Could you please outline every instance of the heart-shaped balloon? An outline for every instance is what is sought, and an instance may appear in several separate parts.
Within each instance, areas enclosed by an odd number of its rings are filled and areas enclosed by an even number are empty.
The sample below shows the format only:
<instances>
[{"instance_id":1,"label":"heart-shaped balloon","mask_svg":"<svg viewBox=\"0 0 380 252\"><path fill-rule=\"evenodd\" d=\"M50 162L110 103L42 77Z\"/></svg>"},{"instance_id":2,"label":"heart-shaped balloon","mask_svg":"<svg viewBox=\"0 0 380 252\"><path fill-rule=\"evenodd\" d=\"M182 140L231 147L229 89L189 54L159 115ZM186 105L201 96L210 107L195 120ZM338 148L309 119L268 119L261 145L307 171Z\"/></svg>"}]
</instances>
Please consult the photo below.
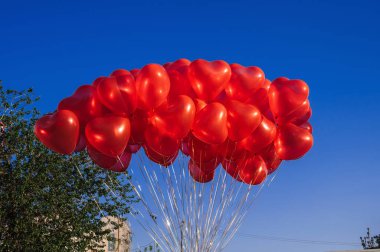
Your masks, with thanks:
<instances>
[{"instance_id":1,"label":"heart-shaped balloon","mask_svg":"<svg viewBox=\"0 0 380 252\"><path fill-rule=\"evenodd\" d=\"M261 156L257 155L254 156L241 161L238 165L239 167L239 176L243 182L248 184L255 185L261 184L266 178L268 173L267 168L265 162L262 158Z\"/></svg>"},{"instance_id":2,"label":"heart-shaped balloon","mask_svg":"<svg viewBox=\"0 0 380 252\"><path fill-rule=\"evenodd\" d=\"M79 152L83 151L86 147L86 139L84 133L80 133L79 135L77 144L75 149L74 152Z\"/></svg>"},{"instance_id":3,"label":"heart-shaped balloon","mask_svg":"<svg viewBox=\"0 0 380 252\"><path fill-rule=\"evenodd\" d=\"M276 151L280 159L287 160L292 160L300 158L310 150L313 144L313 139L312 135L308 130L295 125L291 123L287 123L279 128L277 137L274 143Z\"/></svg>"},{"instance_id":4,"label":"heart-shaped balloon","mask_svg":"<svg viewBox=\"0 0 380 252\"><path fill-rule=\"evenodd\" d=\"M219 145L219 156L221 160L225 160L223 159L230 160L237 160L243 158L241 157L246 157L248 152L244 147L242 143L244 143L242 141L236 142L229 139L228 139L221 145Z\"/></svg>"},{"instance_id":5,"label":"heart-shaped balloon","mask_svg":"<svg viewBox=\"0 0 380 252\"><path fill-rule=\"evenodd\" d=\"M131 117L131 129L130 144L142 144L144 141L144 133L148 123L148 117L147 113L143 110L139 109L136 109L136 110Z\"/></svg>"},{"instance_id":6,"label":"heart-shaped balloon","mask_svg":"<svg viewBox=\"0 0 380 252\"><path fill-rule=\"evenodd\" d=\"M226 105L228 115L227 119L228 137L233 141L239 141L247 137L258 127L262 120L262 116L259 110L255 106L248 104L246 104L236 100L230 100Z\"/></svg>"},{"instance_id":7,"label":"heart-shaped balloon","mask_svg":"<svg viewBox=\"0 0 380 252\"><path fill-rule=\"evenodd\" d=\"M270 174L272 173L278 168L282 161L278 156L275 150L274 144L271 144L263 150L260 154L260 155L264 160L266 164L268 172L268 174Z\"/></svg>"},{"instance_id":8,"label":"heart-shaped balloon","mask_svg":"<svg viewBox=\"0 0 380 252\"><path fill-rule=\"evenodd\" d=\"M271 108L269 106L268 96L268 92L266 89L262 88L260 88L260 89L253 93L245 102L246 104L250 104L256 107L263 113Z\"/></svg>"},{"instance_id":9,"label":"heart-shaped balloon","mask_svg":"<svg viewBox=\"0 0 380 252\"><path fill-rule=\"evenodd\" d=\"M312 125L308 122L306 122L298 126L305 129L309 131L309 133L311 133L312 135L313 130Z\"/></svg>"},{"instance_id":10,"label":"heart-shaped balloon","mask_svg":"<svg viewBox=\"0 0 380 252\"><path fill-rule=\"evenodd\" d=\"M207 104L206 102L200 99L195 98L194 101L193 99L196 108L196 112L198 112L204 108Z\"/></svg>"},{"instance_id":11,"label":"heart-shaped balloon","mask_svg":"<svg viewBox=\"0 0 380 252\"><path fill-rule=\"evenodd\" d=\"M160 155L165 156L172 156L179 151L180 143L179 139L175 138L168 134L163 130L149 123L144 133L146 146L148 147Z\"/></svg>"},{"instance_id":12,"label":"heart-shaped balloon","mask_svg":"<svg viewBox=\"0 0 380 252\"><path fill-rule=\"evenodd\" d=\"M189 141L189 136L186 136L186 137L182 139L180 146L180 149L183 154L187 156L191 155L190 154Z\"/></svg>"},{"instance_id":13,"label":"heart-shaped balloon","mask_svg":"<svg viewBox=\"0 0 380 252\"><path fill-rule=\"evenodd\" d=\"M270 85L271 85L271 81L267 79L266 78L262 86L262 88L263 88L268 91L269 91Z\"/></svg>"},{"instance_id":14,"label":"heart-shaped balloon","mask_svg":"<svg viewBox=\"0 0 380 252\"><path fill-rule=\"evenodd\" d=\"M113 77L124 76L128 76L132 74L127 70L125 69L118 69L114 71L109 75Z\"/></svg>"},{"instance_id":15,"label":"heart-shaped balloon","mask_svg":"<svg viewBox=\"0 0 380 252\"><path fill-rule=\"evenodd\" d=\"M284 124L288 122L294 123L294 124L298 125L302 124L310 119L311 115L311 110L309 100L305 100L302 104L302 105L292 112L286 116L282 117L278 117L276 118L276 122L280 125Z\"/></svg>"},{"instance_id":16,"label":"heart-shaped balloon","mask_svg":"<svg viewBox=\"0 0 380 252\"><path fill-rule=\"evenodd\" d=\"M208 172L204 171L199 167L197 165L194 161L190 159L188 164L188 168L191 176L192 176L194 180L200 183L206 183L211 181L214 177L214 171Z\"/></svg>"},{"instance_id":17,"label":"heart-shaped balloon","mask_svg":"<svg viewBox=\"0 0 380 252\"><path fill-rule=\"evenodd\" d=\"M142 145L136 144L128 144L125 151L127 151L133 154L134 153L136 153L140 150L141 146Z\"/></svg>"},{"instance_id":18,"label":"heart-shaped balloon","mask_svg":"<svg viewBox=\"0 0 380 252\"><path fill-rule=\"evenodd\" d=\"M90 145L88 147L87 145L87 150L88 154L93 161L99 166L105 169L117 172L123 172L128 168L131 158L131 153L130 153L126 151L119 157L121 158L116 158L105 155L98 151Z\"/></svg>"},{"instance_id":19,"label":"heart-shaped balloon","mask_svg":"<svg viewBox=\"0 0 380 252\"><path fill-rule=\"evenodd\" d=\"M167 167L172 164L175 160L178 154L178 149L173 155L169 156L165 156L158 153L147 146L143 146L145 152L148 158L152 161L165 167Z\"/></svg>"},{"instance_id":20,"label":"heart-shaped balloon","mask_svg":"<svg viewBox=\"0 0 380 252\"><path fill-rule=\"evenodd\" d=\"M219 150L220 146L218 145L212 144L208 144L202 141L190 134L187 142L188 144L187 149L189 150L189 154L192 159L199 163L204 162L206 162L217 159L219 156Z\"/></svg>"},{"instance_id":21,"label":"heart-shaped balloon","mask_svg":"<svg viewBox=\"0 0 380 252\"><path fill-rule=\"evenodd\" d=\"M227 138L228 134L227 121L227 111L225 107L219 103L215 102L207 105L201 110L196 113L192 131L193 135L204 142L210 144L220 144L224 142Z\"/></svg>"},{"instance_id":22,"label":"heart-shaped balloon","mask_svg":"<svg viewBox=\"0 0 380 252\"><path fill-rule=\"evenodd\" d=\"M188 74L189 66L185 65L180 66L182 67L176 67L178 68L173 67L168 69L167 71L170 79L170 90L168 98L171 100L175 100L176 99L178 95L186 95L191 97L195 97L195 94L191 86L190 82L188 78Z\"/></svg>"},{"instance_id":23,"label":"heart-shaped balloon","mask_svg":"<svg viewBox=\"0 0 380 252\"><path fill-rule=\"evenodd\" d=\"M93 81L92 85L94 88L95 93L97 94L97 90L96 92L97 87L99 84L101 82L105 79L109 77L102 76L100 77L99 77Z\"/></svg>"},{"instance_id":24,"label":"heart-shaped balloon","mask_svg":"<svg viewBox=\"0 0 380 252\"><path fill-rule=\"evenodd\" d=\"M231 71L231 77L226 88L226 93L228 97L235 100L244 101L260 88L262 87L265 81L265 76L263 71L259 67L253 66L249 67L245 67L235 63L230 65Z\"/></svg>"},{"instance_id":25,"label":"heart-shaped balloon","mask_svg":"<svg viewBox=\"0 0 380 252\"><path fill-rule=\"evenodd\" d=\"M135 79L136 81L137 77L137 76L140 71L140 69L134 69L130 70L130 72L133 76Z\"/></svg>"},{"instance_id":26,"label":"heart-shaped balloon","mask_svg":"<svg viewBox=\"0 0 380 252\"><path fill-rule=\"evenodd\" d=\"M229 98L224 90L214 99L214 102L218 102L224 105L229 101Z\"/></svg>"},{"instance_id":27,"label":"heart-shaped balloon","mask_svg":"<svg viewBox=\"0 0 380 252\"><path fill-rule=\"evenodd\" d=\"M195 115L195 106L193 100L189 97L184 95L180 95L174 100L159 107L149 121L155 127L166 134L171 136L176 139L181 139L185 137L189 133L193 123Z\"/></svg>"},{"instance_id":28,"label":"heart-shaped balloon","mask_svg":"<svg viewBox=\"0 0 380 252\"><path fill-rule=\"evenodd\" d=\"M142 68L139 72L137 76L136 83L136 87L138 98L138 106L145 110L151 110L158 107L165 102L169 93L170 89L170 80L165 68L158 64L148 64Z\"/></svg>"},{"instance_id":29,"label":"heart-shaped balloon","mask_svg":"<svg viewBox=\"0 0 380 252\"><path fill-rule=\"evenodd\" d=\"M209 161L199 162L196 161L192 159L192 160L200 169L206 173L210 173L216 170L216 169L220 163L218 159L214 159Z\"/></svg>"},{"instance_id":30,"label":"heart-shaped balloon","mask_svg":"<svg viewBox=\"0 0 380 252\"><path fill-rule=\"evenodd\" d=\"M296 125L301 125L305 123L310 119L312 115L312 110L310 106L309 109L303 116L299 117L291 122L295 124Z\"/></svg>"},{"instance_id":31,"label":"heart-shaped balloon","mask_svg":"<svg viewBox=\"0 0 380 252\"><path fill-rule=\"evenodd\" d=\"M106 116L104 117L99 117L92 120L87 124L85 131L86 138L87 142L91 145L97 150L103 154L112 157L120 157L124 151L128 143L130 135L130 122L128 118L121 117L117 116Z\"/></svg>"},{"instance_id":32,"label":"heart-shaped balloon","mask_svg":"<svg viewBox=\"0 0 380 252\"><path fill-rule=\"evenodd\" d=\"M104 106L111 110L114 114L122 116L128 116L134 112L137 106L137 96L135 83L134 78L131 74L126 75L120 75L116 77L112 77L104 78L97 86L97 93L100 100Z\"/></svg>"},{"instance_id":33,"label":"heart-shaped balloon","mask_svg":"<svg viewBox=\"0 0 380 252\"><path fill-rule=\"evenodd\" d=\"M164 64L164 66L167 71L180 68L183 66L189 66L191 63L191 61L187 59L183 58L179 59L174 62L172 62Z\"/></svg>"},{"instance_id":34,"label":"heart-shaped balloon","mask_svg":"<svg viewBox=\"0 0 380 252\"><path fill-rule=\"evenodd\" d=\"M246 138L242 140L242 146L248 150L249 151L256 154L258 153L271 143L273 142L276 136L276 127L273 122L268 119L264 116L263 115L263 119L260 124L252 134L251 134Z\"/></svg>"},{"instance_id":35,"label":"heart-shaped balloon","mask_svg":"<svg viewBox=\"0 0 380 252\"><path fill-rule=\"evenodd\" d=\"M48 148L56 152L63 154L70 154L74 151L78 141L80 128L78 119L76 115L72 112L68 110L59 110L52 114L49 114L42 117L35 123L34 133L39 140Z\"/></svg>"},{"instance_id":36,"label":"heart-shaped balloon","mask_svg":"<svg viewBox=\"0 0 380 252\"><path fill-rule=\"evenodd\" d=\"M83 85L78 88L73 95L64 99L60 102L58 106L58 110L69 110L75 113L80 123L82 128L84 128L87 122L96 117L104 115L107 111L103 105L102 105L97 96L96 91L93 86L87 85Z\"/></svg>"},{"instance_id":37,"label":"heart-shaped balloon","mask_svg":"<svg viewBox=\"0 0 380 252\"><path fill-rule=\"evenodd\" d=\"M301 106L307 99L309 94L309 90L308 86L304 81L300 80L290 80L287 78L281 77L274 80L271 85L269 89L269 101L270 107L275 117L275 118L287 116Z\"/></svg>"},{"instance_id":38,"label":"heart-shaped balloon","mask_svg":"<svg viewBox=\"0 0 380 252\"><path fill-rule=\"evenodd\" d=\"M124 152L119 159L118 157L117 160L117 161L109 170L116 172L124 172L128 167L130 163L132 156L131 152L125 151Z\"/></svg>"},{"instance_id":39,"label":"heart-shaped balloon","mask_svg":"<svg viewBox=\"0 0 380 252\"><path fill-rule=\"evenodd\" d=\"M236 162L236 161L227 160L223 160L222 165L222 166L228 174L236 180L240 182L242 181L239 176L239 168Z\"/></svg>"},{"instance_id":40,"label":"heart-shaped balloon","mask_svg":"<svg viewBox=\"0 0 380 252\"><path fill-rule=\"evenodd\" d=\"M206 101L211 101L219 95L221 91L225 88L229 81L231 76L231 70L229 65L225 61L219 60L209 62L203 59L199 59L194 61L190 64L188 73L189 79L193 89L198 97L199 98Z\"/></svg>"}]
</instances>

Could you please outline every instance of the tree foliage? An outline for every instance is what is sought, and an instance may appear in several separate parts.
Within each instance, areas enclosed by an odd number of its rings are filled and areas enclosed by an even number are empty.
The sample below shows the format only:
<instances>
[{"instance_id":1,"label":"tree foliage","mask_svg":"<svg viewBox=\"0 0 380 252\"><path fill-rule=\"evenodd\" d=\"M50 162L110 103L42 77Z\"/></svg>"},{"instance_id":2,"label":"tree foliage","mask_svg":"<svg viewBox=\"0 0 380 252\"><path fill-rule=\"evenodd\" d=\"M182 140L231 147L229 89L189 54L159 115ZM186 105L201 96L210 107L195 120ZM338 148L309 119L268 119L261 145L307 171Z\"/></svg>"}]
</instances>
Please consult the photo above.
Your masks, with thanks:
<instances>
[{"instance_id":1,"label":"tree foliage","mask_svg":"<svg viewBox=\"0 0 380 252\"><path fill-rule=\"evenodd\" d=\"M371 236L369 227L368 229L367 227L367 235L364 237L360 237L360 238L362 245L363 249L376 249L380 248L380 235L375 236Z\"/></svg>"},{"instance_id":2,"label":"tree foliage","mask_svg":"<svg viewBox=\"0 0 380 252\"><path fill-rule=\"evenodd\" d=\"M106 224L100 220L104 216L115 216L125 220L131 212L131 204L137 201L132 191L132 186L128 183L129 175L110 172L94 165L84 152L68 156L54 153L43 146L35 137L33 131L34 125L39 113L33 104L38 100L34 97L31 89L23 91L5 90L0 81L0 251L83 251L90 249L98 250L103 248L98 242L110 233L110 229L104 229ZM112 223L115 228L122 224Z\"/></svg>"}]
</instances>

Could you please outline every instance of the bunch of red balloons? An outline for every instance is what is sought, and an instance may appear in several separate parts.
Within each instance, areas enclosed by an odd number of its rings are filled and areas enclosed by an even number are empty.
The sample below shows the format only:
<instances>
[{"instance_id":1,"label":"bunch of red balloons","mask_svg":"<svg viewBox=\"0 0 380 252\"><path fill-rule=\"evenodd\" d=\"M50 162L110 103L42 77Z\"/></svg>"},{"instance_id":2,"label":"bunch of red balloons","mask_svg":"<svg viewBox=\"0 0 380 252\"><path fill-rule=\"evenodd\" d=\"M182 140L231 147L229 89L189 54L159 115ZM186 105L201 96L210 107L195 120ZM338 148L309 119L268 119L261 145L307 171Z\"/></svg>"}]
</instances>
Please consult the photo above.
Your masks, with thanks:
<instances>
[{"instance_id":1,"label":"bunch of red balloons","mask_svg":"<svg viewBox=\"0 0 380 252\"><path fill-rule=\"evenodd\" d=\"M282 160L291 160L301 158L313 145L312 128L308 121L311 115L311 110L308 98L309 88L304 81L280 77L271 82L265 78L264 72L259 68L254 66L247 67L237 64L229 64L221 60L211 62L201 59L190 61L186 59L180 59L174 62L162 65L156 64L148 64L142 68L129 71L122 69L117 70L107 77L99 77L90 85L80 86L73 95L62 100L59 104L56 112L46 115L37 121L34 133L43 144L54 151L64 154L69 154L87 149L88 154L95 163L104 168L115 171L124 171L128 166L132 155L142 147L149 159L164 166L172 164L180 151L190 157L188 167L191 176L198 182L208 182L213 179L214 173L219 164L235 179L250 184L259 184L271 173L278 168Z\"/></svg>"}]
</instances>

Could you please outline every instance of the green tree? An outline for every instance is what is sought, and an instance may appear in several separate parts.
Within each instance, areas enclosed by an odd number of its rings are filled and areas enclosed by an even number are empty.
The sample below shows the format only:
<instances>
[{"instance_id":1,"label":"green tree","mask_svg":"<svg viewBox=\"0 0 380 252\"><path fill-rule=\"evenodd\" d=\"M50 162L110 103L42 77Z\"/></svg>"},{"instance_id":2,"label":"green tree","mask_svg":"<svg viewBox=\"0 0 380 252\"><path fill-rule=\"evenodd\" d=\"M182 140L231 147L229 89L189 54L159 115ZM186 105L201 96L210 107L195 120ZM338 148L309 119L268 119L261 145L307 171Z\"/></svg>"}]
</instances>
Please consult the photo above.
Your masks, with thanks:
<instances>
[{"instance_id":1,"label":"green tree","mask_svg":"<svg viewBox=\"0 0 380 252\"><path fill-rule=\"evenodd\" d=\"M85 251L86 249L101 250L103 245L98 242L110 234L111 229L104 229L107 221L101 221L102 216L114 216L125 220L131 212L131 204L137 201L131 186L128 182L129 177L126 173L122 174L107 171L94 165L84 152L68 156L57 154L47 149L35 138L33 130L36 119L40 116L38 110L34 107L35 99L31 90L21 91L5 90L0 81L0 251ZM123 224L111 222L115 229Z\"/></svg>"},{"instance_id":2,"label":"green tree","mask_svg":"<svg viewBox=\"0 0 380 252\"><path fill-rule=\"evenodd\" d=\"M380 248L380 235L375 236L371 236L369 227L368 229L367 227L367 233L365 237L360 237L360 238L362 245L363 249L376 249Z\"/></svg>"}]
</instances>

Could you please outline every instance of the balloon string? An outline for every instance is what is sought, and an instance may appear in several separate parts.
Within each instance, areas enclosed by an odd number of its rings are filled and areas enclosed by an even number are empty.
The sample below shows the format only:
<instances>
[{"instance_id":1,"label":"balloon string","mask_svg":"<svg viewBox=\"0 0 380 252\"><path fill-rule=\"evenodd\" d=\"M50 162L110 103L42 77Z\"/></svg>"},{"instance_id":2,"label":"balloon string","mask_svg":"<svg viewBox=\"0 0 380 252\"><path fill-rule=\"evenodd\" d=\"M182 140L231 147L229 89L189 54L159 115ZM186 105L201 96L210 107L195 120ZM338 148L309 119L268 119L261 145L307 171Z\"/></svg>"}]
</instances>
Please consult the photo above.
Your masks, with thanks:
<instances>
[{"instance_id":1,"label":"balloon string","mask_svg":"<svg viewBox=\"0 0 380 252\"><path fill-rule=\"evenodd\" d=\"M165 232L159 226L157 221L154 221L161 234L165 237L165 241L168 248L169 247L171 251L175 251L174 247L172 247L172 244L174 244L178 241L173 236L173 231L168 223L168 221L170 225L169 218L164 209L163 202L165 201L160 200L155 189L156 188L161 186L154 186L153 181L154 178L150 177L151 174L148 172L141 156L139 152L138 151L137 156L138 156L140 160L140 162L138 162L138 166L142 175L148 186L148 189L151 195L153 195L152 199L157 207L159 208L164 217L164 227L169 230L169 236L167 236ZM142 200L147 211L151 212L153 213L149 206L145 201L144 197L138 192L137 192ZM157 177L154 172L154 169L152 169L155 176L157 179ZM142 190L141 186L139 189ZM156 218L157 220L157 216L156 214ZM168 240L170 239L171 241Z\"/></svg>"},{"instance_id":2,"label":"balloon string","mask_svg":"<svg viewBox=\"0 0 380 252\"><path fill-rule=\"evenodd\" d=\"M232 180L232 187L227 187L227 174L220 170L218 176L215 180L218 182L211 186L210 192L209 203L206 205L201 202L204 200L204 195L206 184L196 183L189 175L187 177L191 183L184 183L188 172L184 169L182 153L177 160L180 166L175 169L175 164L171 165L167 168L161 168L166 172L160 173L164 178L165 184L168 188L167 193L154 193L154 190L149 190L154 198L159 198L158 202L168 202L170 208L159 206L164 217L164 220L170 220L171 224L177 223L180 231L185 238L178 237L178 229L166 229L175 234L170 237L177 237L177 240L182 241L182 244L176 246L183 249L187 247L191 248L195 251L211 251L210 243L214 246L221 247L214 240L218 233L220 225L226 224L228 229L234 228L234 224L240 224L237 218L232 219L236 221L230 223L223 221L226 212L238 196L243 188L243 184ZM163 188L159 184L157 176L153 168L151 174L146 173L146 166L143 174L149 186L155 186L160 187L161 192ZM244 210L241 206L247 201L247 197L242 197L242 200L236 204L235 211ZM182 214L185 218L181 218L177 215L181 214L180 209L182 209ZM213 218L205 217L205 212L207 216L214 216ZM218 200L222 203L215 205ZM178 180L176 173L180 174ZM143 162L141 155L139 160ZM206 240L212 240L209 244ZM247 191L253 187L251 185ZM183 201L181 203L177 202L179 200ZM183 207L178 208L179 204ZM171 214L172 218L167 217ZM190 189L187 185L191 185ZM188 203L184 200L187 199Z\"/></svg>"},{"instance_id":3,"label":"balloon string","mask_svg":"<svg viewBox=\"0 0 380 252\"><path fill-rule=\"evenodd\" d=\"M167 251L185 251L204 252L219 251L225 247L237 231L253 203L269 180L268 179L258 187L241 183L231 177L221 168L217 169L214 180L209 183L198 183L190 176L187 165L189 158L180 153L175 161L166 168L159 165L154 164L139 152L137 152L138 161L136 166L132 166L129 170L133 178L131 185L141 203L142 208L135 211L133 216L155 242ZM205 155L203 151L199 155L202 162ZM139 183L139 179L143 179L144 183ZM148 212L146 216L141 210ZM125 171L126 178L130 179ZM122 160L118 157L119 163ZM158 174L157 169L161 170Z\"/></svg>"},{"instance_id":4,"label":"balloon string","mask_svg":"<svg viewBox=\"0 0 380 252\"><path fill-rule=\"evenodd\" d=\"M268 187L270 187L273 182L277 177L280 169L280 168L279 166L273 174L271 178L269 184L268 182Z\"/></svg>"}]
</instances>

